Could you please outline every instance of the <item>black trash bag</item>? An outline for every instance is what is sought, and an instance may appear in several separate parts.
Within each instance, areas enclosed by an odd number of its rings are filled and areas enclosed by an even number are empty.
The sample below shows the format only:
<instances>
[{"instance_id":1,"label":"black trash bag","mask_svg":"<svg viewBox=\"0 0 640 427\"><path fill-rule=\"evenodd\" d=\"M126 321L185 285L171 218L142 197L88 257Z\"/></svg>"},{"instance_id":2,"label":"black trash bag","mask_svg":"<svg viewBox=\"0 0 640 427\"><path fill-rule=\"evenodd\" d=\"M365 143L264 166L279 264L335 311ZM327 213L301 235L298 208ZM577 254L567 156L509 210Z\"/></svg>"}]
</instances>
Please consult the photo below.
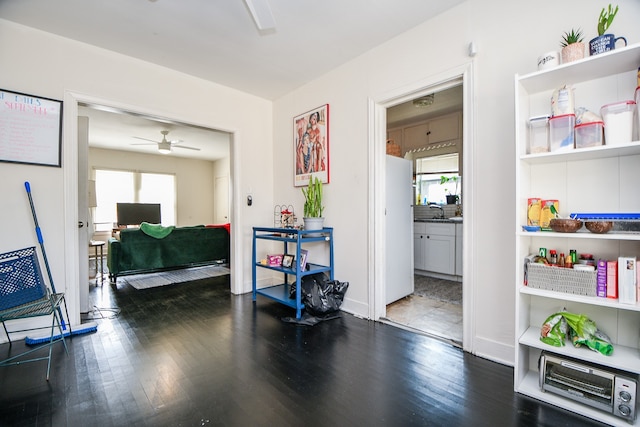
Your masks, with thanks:
<instances>
[{"instance_id":1,"label":"black trash bag","mask_svg":"<svg viewBox=\"0 0 640 427\"><path fill-rule=\"evenodd\" d=\"M301 282L301 299L305 306L305 311L313 315L324 315L338 311L342 303L349 284L348 282L342 282L335 280L327 280L325 274L316 274L305 276Z\"/></svg>"}]
</instances>

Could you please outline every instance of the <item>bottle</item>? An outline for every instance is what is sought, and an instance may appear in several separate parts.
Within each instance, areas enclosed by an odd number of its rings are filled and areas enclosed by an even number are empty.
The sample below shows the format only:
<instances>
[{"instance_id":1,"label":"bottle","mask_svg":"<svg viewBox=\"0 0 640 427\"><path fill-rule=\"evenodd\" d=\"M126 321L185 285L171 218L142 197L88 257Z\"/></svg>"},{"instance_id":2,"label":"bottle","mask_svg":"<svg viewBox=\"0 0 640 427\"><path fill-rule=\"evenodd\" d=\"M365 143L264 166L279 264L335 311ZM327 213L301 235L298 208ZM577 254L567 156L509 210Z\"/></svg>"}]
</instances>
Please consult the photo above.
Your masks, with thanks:
<instances>
[{"instance_id":1,"label":"bottle","mask_svg":"<svg viewBox=\"0 0 640 427\"><path fill-rule=\"evenodd\" d=\"M553 249L552 249L549 251L550 257L549 261L551 265L556 265L558 264L558 260L557 251Z\"/></svg>"},{"instance_id":2,"label":"bottle","mask_svg":"<svg viewBox=\"0 0 640 427\"><path fill-rule=\"evenodd\" d=\"M577 254L575 249L570 249L570 255L572 260L572 264L575 264L577 261Z\"/></svg>"},{"instance_id":3,"label":"bottle","mask_svg":"<svg viewBox=\"0 0 640 427\"><path fill-rule=\"evenodd\" d=\"M565 257L564 253L560 253L559 260L558 258L558 263L559 267L565 267Z\"/></svg>"},{"instance_id":4,"label":"bottle","mask_svg":"<svg viewBox=\"0 0 640 427\"><path fill-rule=\"evenodd\" d=\"M568 268L573 268L573 262L571 254L570 254L566 256L565 261L565 267Z\"/></svg>"}]
</instances>

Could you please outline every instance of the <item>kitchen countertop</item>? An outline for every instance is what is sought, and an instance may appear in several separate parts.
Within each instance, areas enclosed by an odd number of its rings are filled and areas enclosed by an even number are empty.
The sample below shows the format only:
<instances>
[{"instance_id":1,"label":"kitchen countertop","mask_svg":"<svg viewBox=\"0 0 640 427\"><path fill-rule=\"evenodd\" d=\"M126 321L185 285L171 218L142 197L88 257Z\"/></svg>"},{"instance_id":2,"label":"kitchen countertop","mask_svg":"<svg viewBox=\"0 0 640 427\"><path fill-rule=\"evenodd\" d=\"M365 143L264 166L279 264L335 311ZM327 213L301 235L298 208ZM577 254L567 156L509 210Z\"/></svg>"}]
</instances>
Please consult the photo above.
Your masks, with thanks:
<instances>
[{"instance_id":1,"label":"kitchen countertop","mask_svg":"<svg viewBox=\"0 0 640 427\"><path fill-rule=\"evenodd\" d=\"M462 217L453 217L455 218L441 219L436 218L424 219L414 219L414 222L422 222L443 223L460 223L464 220L463 219Z\"/></svg>"}]
</instances>

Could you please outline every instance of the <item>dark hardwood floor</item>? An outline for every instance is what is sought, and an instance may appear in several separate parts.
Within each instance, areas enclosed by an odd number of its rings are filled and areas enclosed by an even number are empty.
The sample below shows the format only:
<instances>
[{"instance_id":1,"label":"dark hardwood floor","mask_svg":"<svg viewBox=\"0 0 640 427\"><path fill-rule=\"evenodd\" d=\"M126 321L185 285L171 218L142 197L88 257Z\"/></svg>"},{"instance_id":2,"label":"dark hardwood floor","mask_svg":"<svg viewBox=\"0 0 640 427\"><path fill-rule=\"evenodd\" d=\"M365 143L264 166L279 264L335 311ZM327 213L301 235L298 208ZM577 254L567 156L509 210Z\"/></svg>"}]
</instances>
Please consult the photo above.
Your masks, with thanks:
<instances>
[{"instance_id":1,"label":"dark hardwood floor","mask_svg":"<svg viewBox=\"0 0 640 427\"><path fill-rule=\"evenodd\" d=\"M284 322L279 319L292 315L292 310L259 296L255 306L250 295L234 296L229 293L228 276L140 291L126 285L91 287L92 302L103 311L91 313L99 319L97 333L74 336L69 342L69 356L57 345L49 383L45 379L46 362L0 368L0 426L410 426L595 426L601 424L513 393L512 368L475 357L441 341L383 324L347 315L309 327ZM8 343L0 346L0 358L9 352ZM25 346L19 341L13 349Z\"/></svg>"}]
</instances>

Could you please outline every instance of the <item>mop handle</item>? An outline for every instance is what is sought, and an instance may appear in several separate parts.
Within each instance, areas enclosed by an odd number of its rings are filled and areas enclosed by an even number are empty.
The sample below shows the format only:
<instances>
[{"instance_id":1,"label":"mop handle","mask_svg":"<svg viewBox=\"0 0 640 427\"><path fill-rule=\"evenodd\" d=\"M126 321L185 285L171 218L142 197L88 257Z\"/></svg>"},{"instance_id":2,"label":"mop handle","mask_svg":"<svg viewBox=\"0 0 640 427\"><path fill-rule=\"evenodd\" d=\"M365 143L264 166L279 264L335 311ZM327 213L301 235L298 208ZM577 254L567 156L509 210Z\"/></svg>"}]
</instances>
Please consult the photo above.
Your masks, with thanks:
<instances>
[{"instance_id":1,"label":"mop handle","mask_svg":"<svg viewBox=\"0 0 640 427\"><path fill-rule=\"evenodd\" d=\"M27 180L25 183L25 187L28 197L32 213L33 218L35 225L35 229L37 236L39 244L40 244L47 273L53 292L57 294L55 287L50 269L44 245L44 240L38 222L34 205L31 193L30 183Z\"/></svg>"}]
</instances>

